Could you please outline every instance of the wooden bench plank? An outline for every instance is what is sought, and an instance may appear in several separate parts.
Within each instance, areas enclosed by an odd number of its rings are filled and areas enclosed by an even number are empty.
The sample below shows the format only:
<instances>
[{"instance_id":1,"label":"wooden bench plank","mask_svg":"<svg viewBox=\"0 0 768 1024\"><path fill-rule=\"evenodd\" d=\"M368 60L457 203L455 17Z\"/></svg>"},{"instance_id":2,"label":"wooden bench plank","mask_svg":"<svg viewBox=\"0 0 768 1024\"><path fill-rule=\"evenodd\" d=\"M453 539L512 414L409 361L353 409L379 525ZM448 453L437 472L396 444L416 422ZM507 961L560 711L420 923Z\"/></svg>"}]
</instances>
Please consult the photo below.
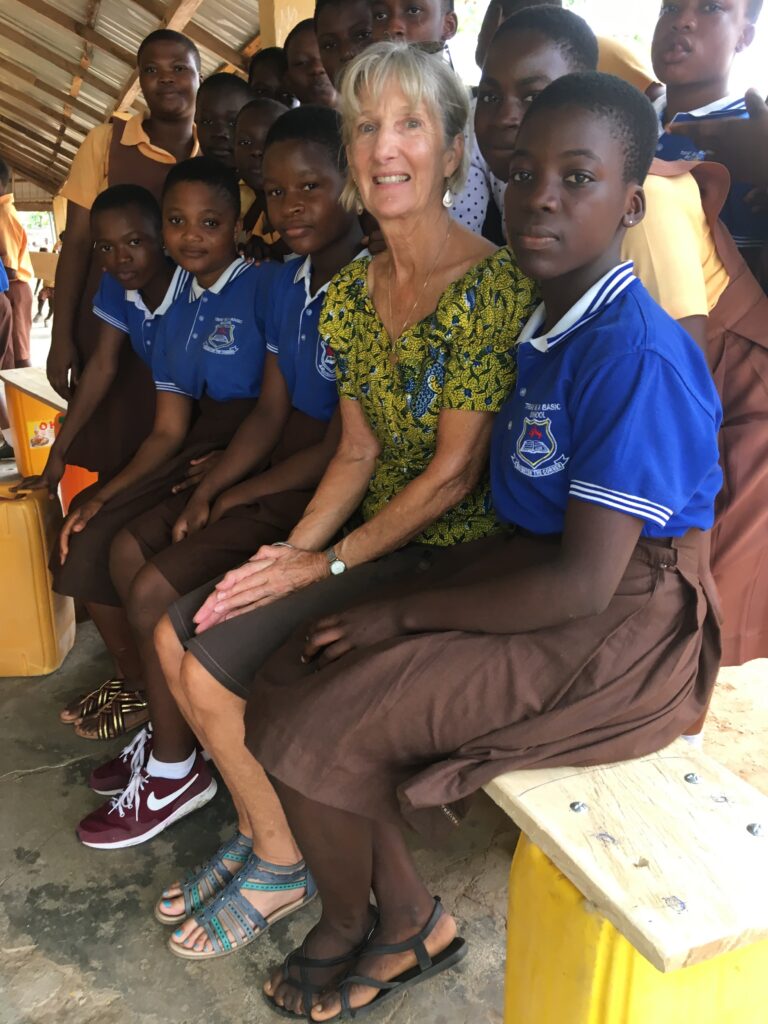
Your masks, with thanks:
<instances>
[{"instance_id":1,"label":"wooden bench plank","mask_svg":"<svg viewBox=\"0 0 768 1024\"><path fill-rule=\"evenodd\" d=\"M580 891L658 970L667 971L713 958L722 952L768 938L768 798L710 758L680 739L659 753L629 762L586 768L559 768L511 772L486 785L485 790ZM749 825L762 825L762 835L752 835ZM693 774L699 783L685 780ZM578 812L572 805L587 805Z\"/></svg>"},{"instance_id":2,"label":"wooden bench plank","mask_svg":"<svg viewBox=\"0 0 768 1024\"><path fill-rule=\"evenodd\" d=\"M58 411L65 412L67 408L67 402L55 392L48 382L45 370L40 367L26 367L10 370L0 371L0 380L12 386Z\"/></svg>"}]
</instances>

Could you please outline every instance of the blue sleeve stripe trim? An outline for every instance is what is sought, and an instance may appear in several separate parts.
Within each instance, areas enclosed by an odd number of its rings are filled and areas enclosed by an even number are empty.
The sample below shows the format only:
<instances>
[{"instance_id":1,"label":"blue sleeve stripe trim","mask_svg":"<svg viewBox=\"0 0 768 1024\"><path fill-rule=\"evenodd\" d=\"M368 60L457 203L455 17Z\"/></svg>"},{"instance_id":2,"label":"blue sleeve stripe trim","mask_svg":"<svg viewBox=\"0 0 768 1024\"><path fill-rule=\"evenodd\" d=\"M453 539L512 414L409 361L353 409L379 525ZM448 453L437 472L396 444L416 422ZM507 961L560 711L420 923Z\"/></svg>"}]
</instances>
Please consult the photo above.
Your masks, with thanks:
<instances>
[{"instance_id":1,"label":"blue sleeve stripe trim","mask_svg":"<svg viewBox=\"0 0 768 1024\"><path fill-rule=\"evenodd\" d=\"M184 391L171 382L165 382L155 381L155 390L179 394L191 398L194 396Z\"/></svg>"},{"instance_id":2,"label":"blue sleeve stripe trim","mask_svg":"<svg viewBox=\"0 0 768 1024\"><path fill-rule=\"evenodd\" d=\"M129 329L127 325L104 310L94 305L92 308L93 313L101 319L124 333L128 333Z\"/></svg>"},{"instance_id":3,"label":"blue sleeve stripe trim","mask_svg":"<svg viewBox=\"0 0 768 1024\"><path fill-rule=\"evenodd\" d=\"M278 354L278 346L270 342L268 342L266 346L267 351L274 354Z\"/></svg>"},{"instance_id":4,"label":"blue sleeve stripe trim","mask_svg":"<svg viewBox=\"0 0 768 1024\"><path fill-rule=\"evenodd\" d=\"M664 527L673 514L673 510L659 504L637 496L615 491L581 481L572 480L569 492L571 496L617 508L656 522Z\"/></svg>"}]
</instances>

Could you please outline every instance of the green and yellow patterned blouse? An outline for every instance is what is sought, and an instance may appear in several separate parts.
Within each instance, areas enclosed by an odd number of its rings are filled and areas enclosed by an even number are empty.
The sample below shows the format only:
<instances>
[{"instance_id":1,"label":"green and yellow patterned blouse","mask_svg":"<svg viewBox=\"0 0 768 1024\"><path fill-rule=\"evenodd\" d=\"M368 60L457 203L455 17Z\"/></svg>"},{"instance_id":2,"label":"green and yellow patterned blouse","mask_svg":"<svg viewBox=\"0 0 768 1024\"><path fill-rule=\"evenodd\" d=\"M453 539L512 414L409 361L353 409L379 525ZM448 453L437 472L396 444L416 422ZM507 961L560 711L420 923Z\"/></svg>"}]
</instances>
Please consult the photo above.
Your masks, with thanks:
<instances>
[{"instance_id":1,"label":"green and yellow patterned blouse","mask_svg":"<svg viewBox=\"0 0 768 1024\"><path fill-rule=\"evenodd\" d=\"M534 305L534 286L517 267L508 249L500 249L468 270L445 290L434 313L407 330L398 341L398 362L390 364L390 340L368 294L367 281L370 256L362 256L342 269L332 280L321 315L320 335L336 355L339 395L359 402L382 449L361 510L366 521L378 513L407 483L422 473L435 455L439 413L443 408L497 413L515 382L515 342ZM496 528L487 473L472 493L414 539L422 543L444 546L479 539Z\"/></svg>"}]
</instances>

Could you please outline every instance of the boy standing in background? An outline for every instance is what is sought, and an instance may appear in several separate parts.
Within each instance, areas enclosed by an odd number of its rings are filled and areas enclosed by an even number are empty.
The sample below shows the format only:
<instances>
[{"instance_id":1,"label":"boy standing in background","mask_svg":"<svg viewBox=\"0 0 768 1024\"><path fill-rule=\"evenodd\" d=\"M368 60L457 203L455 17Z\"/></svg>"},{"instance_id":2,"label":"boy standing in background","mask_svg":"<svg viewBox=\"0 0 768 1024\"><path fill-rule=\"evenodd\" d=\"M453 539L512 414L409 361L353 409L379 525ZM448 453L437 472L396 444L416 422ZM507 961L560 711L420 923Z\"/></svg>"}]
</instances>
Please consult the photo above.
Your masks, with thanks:
<instances>
[{"instance_id":1,"label":"boy standing in background","mask_svg":"<svg viewBox=\"0 0 768 1024\"><path fill-rule=\"evenodd\" d=\"M9 283L7 295L12 308L13 315L11 333L14 368L30 366L30 342L32 318L33 295L29 281L34 275L28 249L27 235L18 215L11 190L11 171L6 162L0 158L0 259L5 269Z\"/></svg>"}]
</instances>

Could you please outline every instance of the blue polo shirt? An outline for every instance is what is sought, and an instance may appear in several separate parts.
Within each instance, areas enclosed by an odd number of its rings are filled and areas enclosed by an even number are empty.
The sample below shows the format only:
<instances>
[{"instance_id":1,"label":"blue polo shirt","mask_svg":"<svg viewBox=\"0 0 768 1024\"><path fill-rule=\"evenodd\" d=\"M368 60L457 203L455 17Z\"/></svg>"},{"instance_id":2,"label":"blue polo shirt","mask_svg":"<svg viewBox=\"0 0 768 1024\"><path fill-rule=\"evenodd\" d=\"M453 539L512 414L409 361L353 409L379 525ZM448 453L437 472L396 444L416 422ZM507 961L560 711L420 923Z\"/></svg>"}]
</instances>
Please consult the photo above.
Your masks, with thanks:
<instances>
[{"instance_id":1,"label":"blue polo shirt","mask_svg":"<svg viewBox=\"0 0 768 1024\"><path fill-rule=\"evenodd\" d=\"M1 261L0 264L0 292L4 292L9 290L9 281L6 270Z\"/></svg>"},{"instance_id":2,"label":"blue polo shirt","mask_svg":"<svg viewBox=\"0 0 768 1024\"><path fill-rule=\"evenodd\" d=\"M269 309L266 325L267 349L278 356L278 364L287 385L293 407L311 417L328 423L338 404L335 355L318 333L319 319L330 281L311 295L311 256L297 264L296 260L280 266L272 282Z\"/></svg>"},{"instance_id":3,"label":"blue polo shirt","mask_svg":"<svg viewBox=\"0 0 768 1024\"><path fill-rule=\"evenodd\" d=\"M94 314L102 320L129 336L133 350L151 367L155 336L161 318L189 284L191 275L180 267L176 267L167 291L161 302L154 311L148 309L139 290L125 290L110 273L103 272L92 306Z\"/></svg>"},{"instance_id":4,"label":"blue polo shirt","mask_svg":"<svg viewBox=\"0 0 768 1024\"><path fill-rule=\"evenodd\" d=\"M517 387L496 418L492 444L491 472L494 503L500 518L537 534L560 534L568 501L575 498L643 519L643 537L678 537L691 528L709 529L713 523L715 498L722 484L717 438L721 417L720 403L706 361L693 339L655 303L635 275L631 261L614 268L590 289L548 334L540 334L545 314L540 306L519 336Z\"/></svg>"},{"instance_id":5,"label":"blue polo shirt","mask_svg":"<svg viewBox=\"0 0 768 1024\"><path fill-rule=\"evenodd\" d=\"M720 215L722 220L739 248L758 248L768 241L768 213L754 212L745 199L755 185L734 181ZM673 119L674 124L689 123L704 120L717 120L727 118L749 118L744 96L730 96L690 112L679 112ZM656 154L658 158L669 161L684 160L692 161L707 160L707 154L699 150L692 140L684 136L665 132L662 127ZM654 104L662 125L665 117L666 101L663 95Z\"/></svg>"},{"instance_id":6,"label":"blue polo shirt","mask_svg":"<svg viewBox=\"0 0 768 1024\"><path fill-rule=\"evenodd\" d=\"M205 394L216 401L223 402L241 398L255 398L259 395L266 351L263 318L270 283L274 275L273 265L266 263L256 266L238 257L209 288L202 288L194 277L162 319L157 336L153 370L156 389L199 399Z\"/></svg>"}]
</instances>

